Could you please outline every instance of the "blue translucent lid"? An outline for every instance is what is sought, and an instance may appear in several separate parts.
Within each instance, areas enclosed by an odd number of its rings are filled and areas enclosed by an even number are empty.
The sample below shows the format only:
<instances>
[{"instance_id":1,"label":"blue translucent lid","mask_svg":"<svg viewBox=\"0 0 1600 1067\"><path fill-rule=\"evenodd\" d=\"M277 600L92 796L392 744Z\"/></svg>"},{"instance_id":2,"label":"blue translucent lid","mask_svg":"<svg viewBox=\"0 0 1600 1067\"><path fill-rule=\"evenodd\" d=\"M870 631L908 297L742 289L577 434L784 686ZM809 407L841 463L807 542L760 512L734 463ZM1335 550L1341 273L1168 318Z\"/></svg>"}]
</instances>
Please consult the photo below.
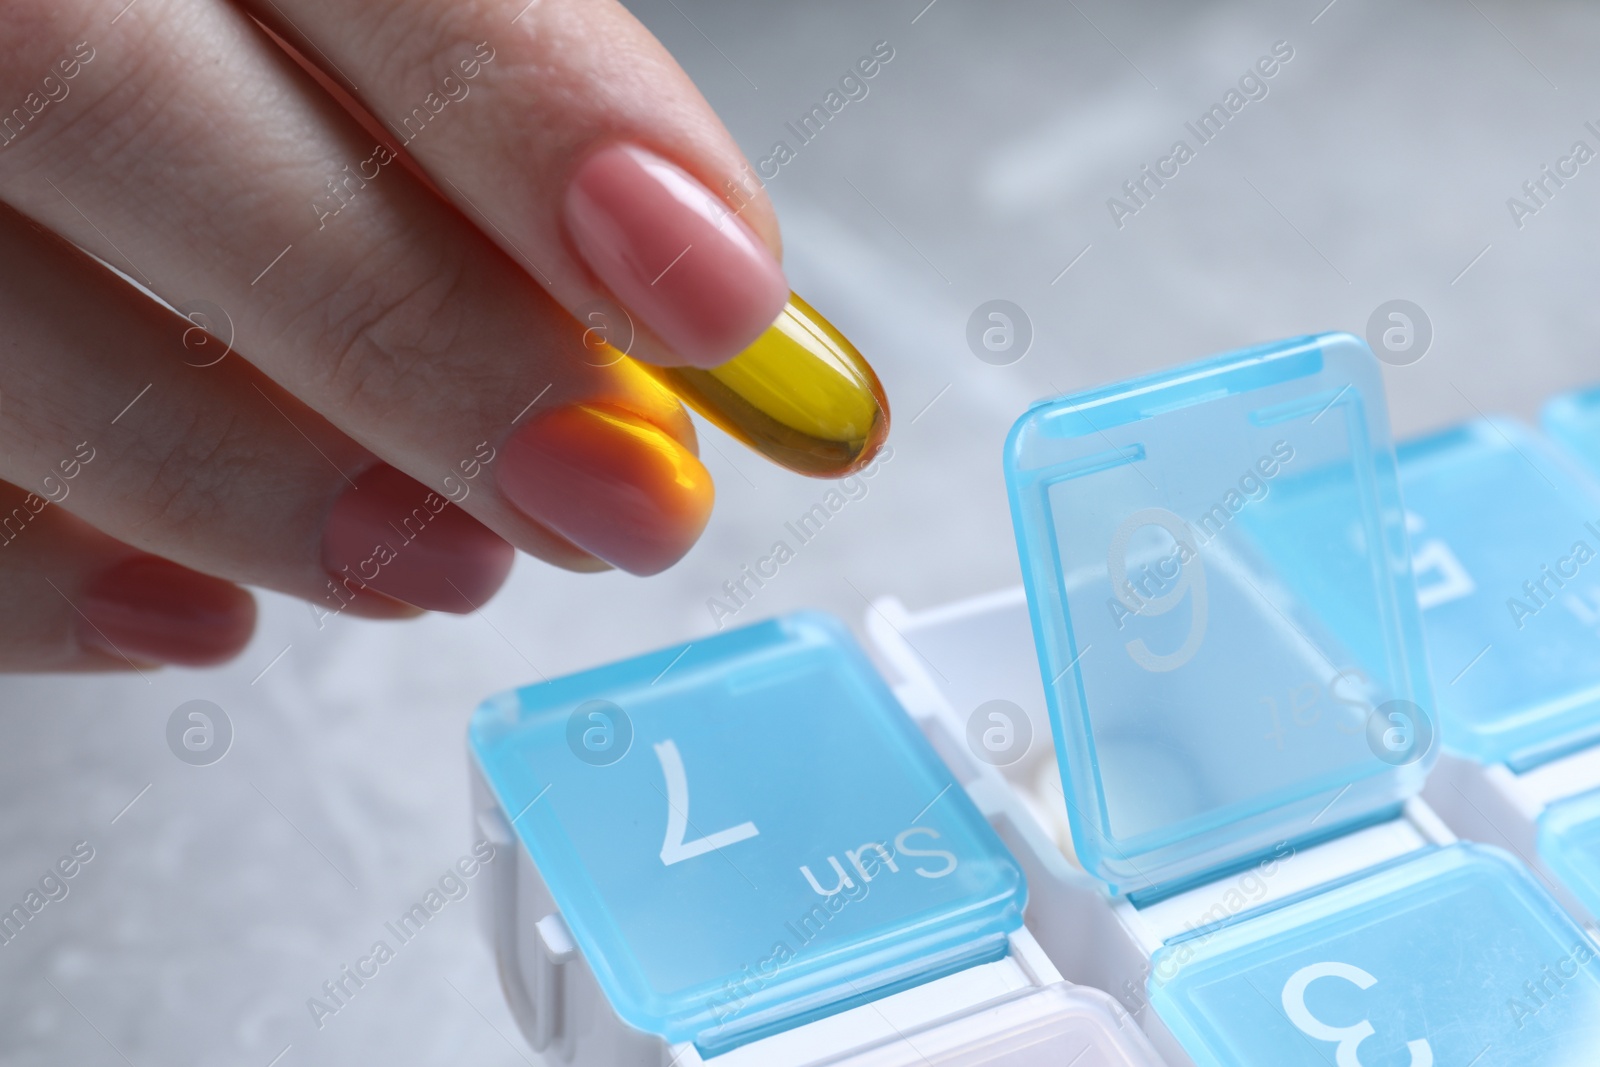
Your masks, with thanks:
<instances>
[{"instance_id":1,"label":"blue translucent lid","mask_svg":"<svg viewBox=\"0 0 1600 1067\"><path fill-rule=\"evenodd\" d=\"M1591 917L1600 917L1600 789L1556 801L1540 814L1537 830L1537 849L1542 860L1589 912Z\"/></svg>"},{"instance_id":2,"label":"blue translucent lid","mask_svg":"<svg viewBox=\"0 0 1600 1067\"><path fill-rule=\"evenodd\" d=\"M1479 421L1403 444L1398 448L1404 494L1410 517L1415 570L1446 747L1482 763L1510 763L1517 771L1600 736L1600 535L1600 487L1533 431L1509 420Z\"/></svg>"},{"instance_id":3,"label":"blue translucent lid","mask_svg":"<svg viewBox=\"0 0 1600 1067\"><path fill-rule=\"evenodd\" d=\"M1026 891L1019 867L840 624L825 616L801 613L490 698L476 713L468 736L473 755L614 1008L628 1024L672 1041L693 1040L709 1054L883 993L1007 953L1007 934L1020 926Z\"/></svg>"},{"instance_id":4,"label":"blue translucent lid","mask_svg":"<svg viewBox=\"0 0 1600 1067\"><path fill-rule=\"evenodd\" d=\"M1543 426L1550 435L1577 455L1592 472L1600 473L1600 385L1554 397L1546 404L1542 416Z\"/></svg>"},{"instance_id":5,"label":"blue translucent lid","mask_svg":"<svg viewBox=\"0 0 1600 1067\"><path fill-rule=\"evenodd\" d=\"M1269 849L1278 842L1322 836L1390 811L1418 790L1436 752L1431 697L1378 363L1360 340L1342 333L1275 343L1035 406L1012 428L1004 458L1012 511L1077 855L1087 869L1119 892L1165 891Z\"/></svg>"},{"instance_id":6,"label":"blue translucent lid","mask_svg":"<svg viewBox=\"0 0 1600 1067\"><path fill-rule=\"evenodd\" d=\"M1463 844L1417 853L1338 887L1306 895L1249 921L1207 928L1161 948L1152 959L1151 1002L1198 1067L1282 1067L1293 1064L1385 1067L1589 1067L1600 1045L1600 975L1594 942L1557 904L1521 863L1495 849Z\"/></svg>"}]
</instances>

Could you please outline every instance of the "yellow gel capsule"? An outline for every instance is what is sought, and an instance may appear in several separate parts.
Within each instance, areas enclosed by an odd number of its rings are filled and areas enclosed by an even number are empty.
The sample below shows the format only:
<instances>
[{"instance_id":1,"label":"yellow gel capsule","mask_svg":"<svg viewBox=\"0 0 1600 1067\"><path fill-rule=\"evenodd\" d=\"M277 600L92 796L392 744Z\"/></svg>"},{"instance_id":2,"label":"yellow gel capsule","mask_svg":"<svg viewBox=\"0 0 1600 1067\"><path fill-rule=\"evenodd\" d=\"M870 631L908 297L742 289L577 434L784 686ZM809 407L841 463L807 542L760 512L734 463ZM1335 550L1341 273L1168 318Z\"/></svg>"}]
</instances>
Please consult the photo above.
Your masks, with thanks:
<instances>
[{"instance_id":1,"label":"yellow gel capsule","mask_svg":"<svg viewBox=\"0 0 1600 1067\"><path fill-rule=\"evenodd\" d=\"M711 369L639 365L716 426L786 468L811 477L842 477L870 463L887 436L890 420L888 403L874 371L853 345L833 326L793 292L779 317L750 347L729 362Z\"/></svg>"}]
</instances>

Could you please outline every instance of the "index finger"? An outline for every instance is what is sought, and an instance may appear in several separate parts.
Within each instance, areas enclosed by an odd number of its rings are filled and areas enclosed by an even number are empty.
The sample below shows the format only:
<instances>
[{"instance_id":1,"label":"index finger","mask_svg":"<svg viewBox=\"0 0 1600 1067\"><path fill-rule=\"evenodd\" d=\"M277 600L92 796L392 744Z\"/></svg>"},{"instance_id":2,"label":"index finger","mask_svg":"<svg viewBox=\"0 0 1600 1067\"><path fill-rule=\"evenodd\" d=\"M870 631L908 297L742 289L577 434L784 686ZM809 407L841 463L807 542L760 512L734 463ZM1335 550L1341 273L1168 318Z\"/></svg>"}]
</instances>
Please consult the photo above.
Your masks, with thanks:
<instances>
[{"instance_id":1,"label":"index finger","mask_svg":"<svg viewBox=\"0 0 1600 1067\"><path fill-rule=\"evenodd\" d=\"M665 50L633 16L611 0L405 0L393 5L357 0L245 0L250 10L347 86L431 176L438 188L576 316L612 296L629 311L637 336L629 354L663 365L713 366L739 353L777 318L789 292L780 266L778 226L763 187L708 104Z\"/></svg>"}]
</instances>

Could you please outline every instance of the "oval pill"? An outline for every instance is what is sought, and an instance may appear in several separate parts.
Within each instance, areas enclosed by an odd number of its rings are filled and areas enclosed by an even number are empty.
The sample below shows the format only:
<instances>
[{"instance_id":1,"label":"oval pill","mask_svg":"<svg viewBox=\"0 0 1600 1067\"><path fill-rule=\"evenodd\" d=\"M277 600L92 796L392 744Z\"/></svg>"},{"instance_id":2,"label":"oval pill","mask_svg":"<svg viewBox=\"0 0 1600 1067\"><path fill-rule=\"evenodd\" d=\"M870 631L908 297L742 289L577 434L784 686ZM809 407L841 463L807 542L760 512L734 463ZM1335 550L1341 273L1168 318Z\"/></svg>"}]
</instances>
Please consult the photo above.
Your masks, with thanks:
<instances>
[{"instance_id":1,"label":"oval pill","mask_svg":"<svg viewBox=\"0 0 1600 1067\"><path fill-rule=\"evenodd\" d=\"M868 464L887 437L890 420L888 403L875 372L848 339L793 292L777 320L750 347L730 361L716 368L664 367L643 363L639 365L716 426L784 467L809 476L834 478L846 475Z\"/></svg>"}]
</instances>

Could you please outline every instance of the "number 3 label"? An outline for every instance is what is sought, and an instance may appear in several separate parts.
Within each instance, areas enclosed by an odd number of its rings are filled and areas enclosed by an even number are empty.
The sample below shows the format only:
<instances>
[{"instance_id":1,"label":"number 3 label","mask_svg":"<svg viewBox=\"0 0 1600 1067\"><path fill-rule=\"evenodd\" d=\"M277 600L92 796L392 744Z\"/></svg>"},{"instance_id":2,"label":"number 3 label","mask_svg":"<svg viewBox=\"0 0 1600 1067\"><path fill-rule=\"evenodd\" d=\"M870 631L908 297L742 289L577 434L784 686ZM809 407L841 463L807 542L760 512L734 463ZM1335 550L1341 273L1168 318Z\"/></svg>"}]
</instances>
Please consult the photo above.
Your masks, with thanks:
<instances>
[{"instance_id":1,"label":"number 3 label","mask_svg":"<svg viewBox=\"0 0 1600 1067\"><path fill-rule=\"evenodd\" d=\"M1336 1067L1363 1067L1357 1047L1367 1038L1374 1035L1375 1030L1369 1020L1343 1027L1328 1025L1312 1014L1305 1002L1306 991L1310 984L1320 978L1340 978L1363 990L1370 989L1378 980L1364 970L1349 964L1334 962L1322 962L1303 967L1290 977L1282 992L1282 1003L1289 1020L1304 1033L1317 1040L1336 1043ZM1411 1055L1411 1067L1432 1067L1434 1059L1430 1044L1424 1038L1407 1042Z\"/></svg>"}]
</instances>

